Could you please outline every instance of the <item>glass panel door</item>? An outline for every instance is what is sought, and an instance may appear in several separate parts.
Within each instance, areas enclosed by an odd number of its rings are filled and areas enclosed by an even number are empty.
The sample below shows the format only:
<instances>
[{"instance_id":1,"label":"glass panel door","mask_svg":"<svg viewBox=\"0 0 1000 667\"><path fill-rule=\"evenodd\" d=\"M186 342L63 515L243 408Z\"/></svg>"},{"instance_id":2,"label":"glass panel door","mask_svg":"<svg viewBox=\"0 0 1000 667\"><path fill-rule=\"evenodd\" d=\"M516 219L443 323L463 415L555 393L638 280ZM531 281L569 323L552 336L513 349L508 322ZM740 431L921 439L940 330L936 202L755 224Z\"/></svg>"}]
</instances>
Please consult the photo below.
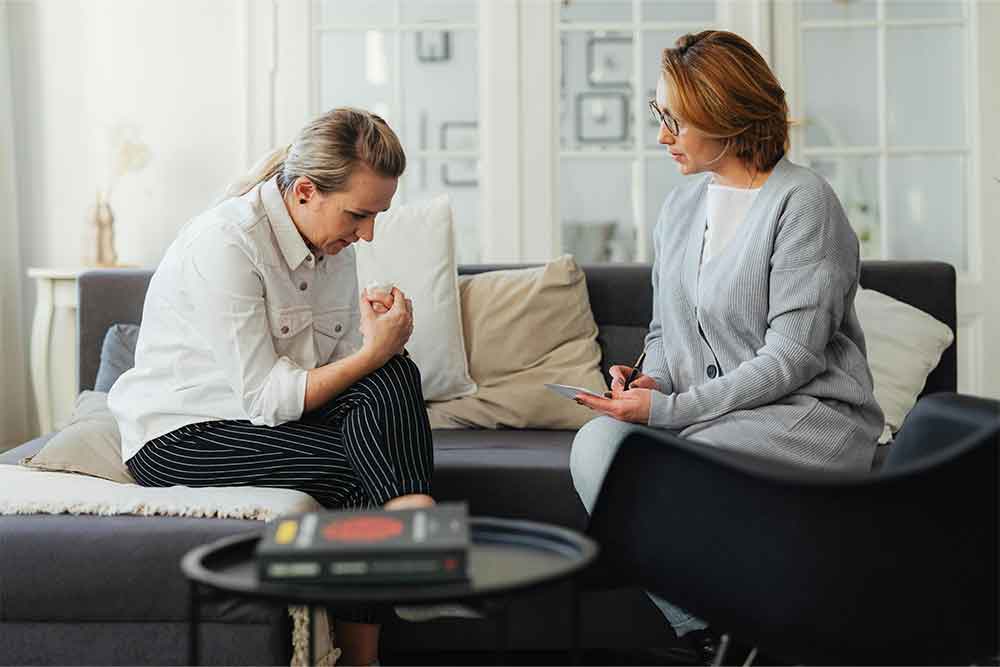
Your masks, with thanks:
<instances>
[{"instance_id":1,"label":"glass panel door","mask_svg":"<svg viewBox=\"0 0 1000 667\"><path fill-rule=\"evenodd\" d=\"M384 116L400 137L409 160L396 200L399 205L447 192L451 198L454 217L458 262L471 264L480 260L479 196L480 188L478 1L474 0L383 0L375 3L357 0L315 0L314 53L317 88L315 114L339 106L359 106Z\"/></svg>"}]
</instances>

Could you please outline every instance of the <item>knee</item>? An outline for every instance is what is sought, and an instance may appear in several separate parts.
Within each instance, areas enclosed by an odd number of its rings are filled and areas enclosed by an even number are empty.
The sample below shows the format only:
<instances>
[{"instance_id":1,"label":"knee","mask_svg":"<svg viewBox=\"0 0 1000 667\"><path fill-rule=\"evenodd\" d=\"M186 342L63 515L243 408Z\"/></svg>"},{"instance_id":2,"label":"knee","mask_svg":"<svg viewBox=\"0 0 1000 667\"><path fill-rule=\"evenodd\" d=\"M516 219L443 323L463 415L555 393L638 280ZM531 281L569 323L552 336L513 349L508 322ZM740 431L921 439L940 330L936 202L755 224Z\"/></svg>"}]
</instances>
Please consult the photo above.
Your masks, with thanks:
<instances>
[{"instance_id":1,"label":"knee","mask_svg":"<svg viewBox=\"0 0 1000 667\"><path fill-rule=\"evenodd\" d=\"M628 426L609 417L598 417L585 424L578 432L573 441L570 460L570 467L572 479L577 492L587 511L591 512L603 481L614 457L623 431Z\"/></svg>"},{"instance_id":2,"label":"knee","mask_svg":"<svg viewBox=\"0 0 1000 667\"><path fill-rule=\"evenodd\" d=\"M421 377L420 370L410 356L395 355L383 366L382 370L392 376L396 382L401 382L410 387L420 391L421 387Z\"/></svg>"}]
</instances>

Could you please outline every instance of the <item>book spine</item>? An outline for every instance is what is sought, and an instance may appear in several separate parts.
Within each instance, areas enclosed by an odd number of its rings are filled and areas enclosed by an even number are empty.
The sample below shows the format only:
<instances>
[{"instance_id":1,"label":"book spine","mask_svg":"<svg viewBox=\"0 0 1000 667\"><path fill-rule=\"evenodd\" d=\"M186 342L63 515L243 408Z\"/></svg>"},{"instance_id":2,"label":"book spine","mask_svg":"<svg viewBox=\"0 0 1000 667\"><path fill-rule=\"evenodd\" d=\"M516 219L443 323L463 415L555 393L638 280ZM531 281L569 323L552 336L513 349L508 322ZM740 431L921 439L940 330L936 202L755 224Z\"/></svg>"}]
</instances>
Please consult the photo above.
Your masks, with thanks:
<instances>
[{"instance_id":1,"label":"book spine","mask_svg":"<svg viewBox=\"0 0 1000 667\"><path fill-rule=\"evenodd\" d=\"M344 583L355 581L359 583L437 581L460 580L466 578L466 554L460 550L452 552L399 554L389 556L382 554L362 554L347 556L315 556L303 555L273 556L259 559L259 575L261 580L280 581L333 581Z\"/></svg>"}]
</instances>

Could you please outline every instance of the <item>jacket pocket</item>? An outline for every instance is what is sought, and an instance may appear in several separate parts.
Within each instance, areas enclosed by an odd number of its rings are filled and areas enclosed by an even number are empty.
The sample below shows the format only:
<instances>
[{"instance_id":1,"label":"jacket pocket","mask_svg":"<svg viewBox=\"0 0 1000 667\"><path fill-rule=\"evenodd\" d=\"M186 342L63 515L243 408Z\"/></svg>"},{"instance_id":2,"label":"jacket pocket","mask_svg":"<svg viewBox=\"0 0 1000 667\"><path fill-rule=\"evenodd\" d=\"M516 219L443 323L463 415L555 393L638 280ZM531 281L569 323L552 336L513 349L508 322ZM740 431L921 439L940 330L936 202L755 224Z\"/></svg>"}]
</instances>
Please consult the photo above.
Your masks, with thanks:
<instances>
[{"instance_id":1,"label":"jacket pocket","mask_svg":"<svg viewBox=\"0 0 1000 667\"><path fill-rule=\"evenodd\" d=\"M815 413L820 408L820 401L812 396L800 394L793 394L782 399L775 403L764 407L789 431L794 430L801 422Z\"/></svg>"},{"instance_id":2,"label":"jacket pocket","mask_svg":"<svg viewBox=\"0 0 1000 667\"><path fill-rule=\"evenodd\" d=\"M300 367L308 370L316 367L317 356L314 347L313 312L309 306L293 306L289 307L269 309L268 314L273 342L276 354L280 357L285 357Z\"/></svg>"},{"instance_id":3,"label":"jacket pocket","mask_svg":"<svg viewBox=\"0 0 1000 667\"><path fill-rule=\"evenodd\" d=\"M272 337L279 341L286 341L294 338L314 322L312 309L307 306L294 306L283 308L268 308L268 315Z\"/></svg>"},{"instance_id":4,"label":"jacket pocket","mask_svg":"<svg viewBox=\"0 0 1000 667\"><path fill-rule=\"evenodd\" d=\"M313 327L316 334L315 339L317 359L320 364L328 363L340 342L353 331L357 324L353 308L349 306L341 306L315 312L313 320Z\"/></svg>"}]
</instances>

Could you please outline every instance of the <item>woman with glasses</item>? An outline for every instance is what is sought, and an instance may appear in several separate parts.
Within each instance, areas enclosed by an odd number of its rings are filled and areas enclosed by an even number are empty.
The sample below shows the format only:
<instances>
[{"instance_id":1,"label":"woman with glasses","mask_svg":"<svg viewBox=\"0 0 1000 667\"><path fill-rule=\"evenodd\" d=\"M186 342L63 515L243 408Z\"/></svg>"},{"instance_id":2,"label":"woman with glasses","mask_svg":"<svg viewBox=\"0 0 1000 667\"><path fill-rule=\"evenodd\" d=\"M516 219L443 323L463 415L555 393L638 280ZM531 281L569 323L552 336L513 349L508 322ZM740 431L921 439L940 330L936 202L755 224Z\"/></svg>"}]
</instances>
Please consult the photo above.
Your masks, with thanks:
<instances>
[{"instance_id":1,"label":"woman with glasses","mask_svg":"<svg viewBox=\"0 0 1000 667\"><path fill-rule=\"evenodd\" d=\"M705 445L766 457L794 465L833 470L869 470L884 417L875 399L864 338L854 307L860 272L859 243L833 190L819 174L788 161L788 112L783 89L759 53L743 38L721 30L685 35L663 53L661 75L649 110L660 125L659 138L681 173L690 178L665 198L654 232L653 311L641 370L625 390L624 381L633 369L625 365L612 367L612 397L605 399L579 395L577 401L604 415L584 425L574 440L571 461L574 484L589 512L618 443L635 423L669 430ZM712 637L703 621L657 599L678 637L693 632L693 647L707 646Z\"/></svg>"}]
</instances>

